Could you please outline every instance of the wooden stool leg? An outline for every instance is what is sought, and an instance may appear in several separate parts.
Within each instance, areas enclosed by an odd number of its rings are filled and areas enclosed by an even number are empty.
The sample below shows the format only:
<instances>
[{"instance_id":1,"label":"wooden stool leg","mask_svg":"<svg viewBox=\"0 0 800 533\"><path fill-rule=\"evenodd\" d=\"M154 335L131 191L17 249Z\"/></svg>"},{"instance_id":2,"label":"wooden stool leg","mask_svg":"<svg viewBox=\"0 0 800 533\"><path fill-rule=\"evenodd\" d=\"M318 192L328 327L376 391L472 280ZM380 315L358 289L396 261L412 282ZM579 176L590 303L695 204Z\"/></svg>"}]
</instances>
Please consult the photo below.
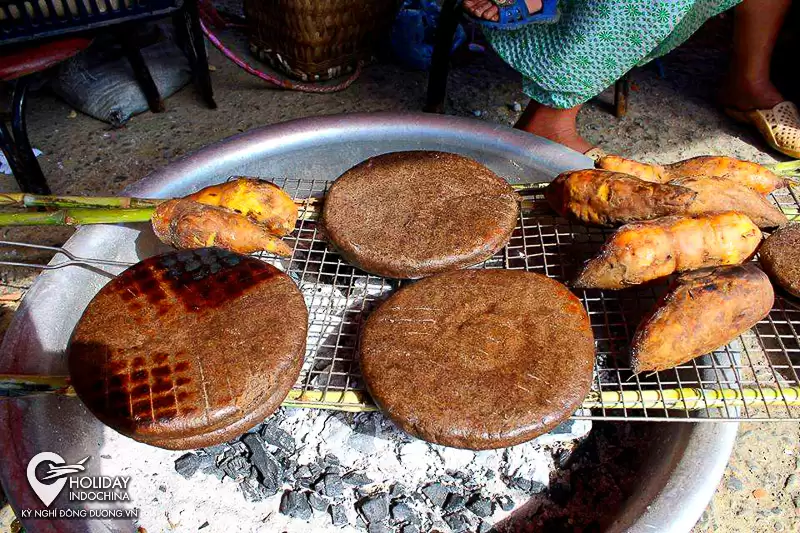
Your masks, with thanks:
<instances>
[{"instance_id":1,"label":"wooden stool leg","mask_svg":"<svg viewBox=\"0 0 800 533\"><path fill-rule=\"evenodd\" d=\"M140 49L130 34L126 32L121 38L123 49L128 60L131 66L138 84L144 93L150 109L154 113L162 112L166 109L157 87L145 62Z\"/></svg>"},{"instance_id":2,"label":"wooden stool leg","mask_svg":"<svg viewBox=\"0 0 800 533\"><path fill-rule=\"evenodd\" d=\"M451 51L461 11L461 6L459 0L444 0L439 19L429 75L427 94L427 101L423 111L434 113L444 113L447 79L449 71Z\"/></svg>"},{"instance_id":3,"label":"wooden stool leg","mask_svg":"<svg viewBox=\"0 0 800 533\"><path fill-rule=\"evenodd\" d=\"M624 74L615 84L614 105L615 111L614 113L617 118L622 118L627 114L628 108L628 101L630 86L630 79L628 74Z\"/></svg>"},{"instance_id":4,"label":"wooden stool leg","mask_svg":"<svg viewBox=\"0 0 800 533\"><path fill-rule=\"evenodd\" d=\"M28 139L25 117L26 106L27 82L26 78L19 78L15 85L12 98L12 130L14 138L13 143L16 147L17 164L19 172L14 171L15 178L23 192L38 194L51 194L50 190ZM4 126L2 134L6 138L8 132Z\"/></svg>"},{"instance_id":5,"label":"wooden stool leg","mask_svg":"<svg viewBox=\"0 0 800 533\"><path fill-rule=\"evenodd\" d=\"M189 45L193 50L195 62L192 66L195 83L202 97L210 109L216 109L217 105L213 97L213 93L204 36L200 25L199 10L197 0L186 0L185 5L187 27L189 39Z\"/></svg>"}]
</instances>

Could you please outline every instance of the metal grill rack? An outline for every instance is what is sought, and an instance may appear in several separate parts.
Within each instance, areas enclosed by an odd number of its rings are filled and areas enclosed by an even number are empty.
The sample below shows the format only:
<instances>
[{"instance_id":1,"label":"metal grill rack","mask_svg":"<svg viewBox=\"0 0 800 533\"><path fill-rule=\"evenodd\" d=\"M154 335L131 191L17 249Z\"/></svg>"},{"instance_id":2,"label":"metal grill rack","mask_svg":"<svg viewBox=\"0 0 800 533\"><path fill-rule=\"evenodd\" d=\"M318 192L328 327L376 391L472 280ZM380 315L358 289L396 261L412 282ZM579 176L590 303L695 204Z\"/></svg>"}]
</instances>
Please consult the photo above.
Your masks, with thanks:
<instances>
[{"instance_id":1,"label":"metal grill rack","mask_svg":"<svg viewBox=\"0 0 800 533\"><path fill-rule=\"evenodd\" d=\"M775 307L767 318L730 345L671 370L647 376L632 374L627 346L638 323L667 287L665 283L620 291L577 291L589 313L596 341L597 354L592 392L575 418L614 420L693 421L722 420L800 420L800 302L778 291ZM356 357L358 332L366 315L382 299L399 287L400 282L370 275L345 263L326 243L322 228L316 221L316 211L329 183L323 181L289 180L280 184L293 198L309 198L300 208L300 220L294 235L293 256L280 264L299 284L309 308L309 331L306 358L300 378L287 399L286 405L357 411L375 410L361 378ZM536 186L520 191L524 199L518 225L507 246L492 258L475 268L524 269L544 274L561 281L569 281L583 261L593 255L609 235L608 229L583 227L553 215ZM800 203L794 191L785 189L773 198L786 213L796 214Z\"/></svg>"}]
</instances>

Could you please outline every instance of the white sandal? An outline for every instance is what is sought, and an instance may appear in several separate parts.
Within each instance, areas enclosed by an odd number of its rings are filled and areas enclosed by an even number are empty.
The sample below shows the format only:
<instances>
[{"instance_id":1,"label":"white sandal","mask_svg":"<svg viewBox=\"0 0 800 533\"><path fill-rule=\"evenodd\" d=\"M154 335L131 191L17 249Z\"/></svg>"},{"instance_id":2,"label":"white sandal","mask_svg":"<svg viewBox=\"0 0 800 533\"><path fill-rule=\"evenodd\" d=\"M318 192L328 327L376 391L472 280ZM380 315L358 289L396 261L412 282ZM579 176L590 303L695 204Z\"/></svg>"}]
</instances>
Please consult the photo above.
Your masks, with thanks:
<instances>
[{"instance_id":1,"label":"white sandal","mask_svg":"<svg viewBox=\"0 0 800 533\"><path fill-rule=\"evenodd\" d=\"M742 111L726 108L725 112L733 118L741 122L750 124L756 127L769 145L774 149L793 158L800 159L800 113L796 105L788 100L778 104L771 109L762 110Z\"/></svg>"}]
</instances>

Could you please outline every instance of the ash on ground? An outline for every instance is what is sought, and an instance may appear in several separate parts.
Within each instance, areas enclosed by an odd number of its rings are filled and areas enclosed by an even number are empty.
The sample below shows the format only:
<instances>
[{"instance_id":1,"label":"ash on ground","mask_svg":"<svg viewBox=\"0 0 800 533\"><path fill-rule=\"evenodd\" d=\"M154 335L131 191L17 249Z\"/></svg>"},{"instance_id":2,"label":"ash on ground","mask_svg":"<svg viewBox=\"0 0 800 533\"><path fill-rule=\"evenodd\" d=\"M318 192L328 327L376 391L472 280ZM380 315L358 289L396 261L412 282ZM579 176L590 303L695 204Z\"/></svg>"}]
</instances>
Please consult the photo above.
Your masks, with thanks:
<instances>
[{"instance_id":1,"label":"ash on ground","mask_svg":"<svg viewBox=\"0 0 800 533\"><path fill-rule=\"evenodd\" d=\"M148 530L229 531L233 511L239 531L353 531L414 533L423 531L488 532L524 503L526 515L569 496L562 473L568 470L573 451L592 429L589 421L569 420L550 433L528 443L503 449L475 452L430 444L407 435L379 413L349 413L283 408L256 429L229 443L182 454L170 453L174 469L168 477L176 482L158 486L153 505L141 507L139 524ZM152 499L154 486L138 487ZM133 501L150 501L135 496Z\"/></svg>"}]
</instances>

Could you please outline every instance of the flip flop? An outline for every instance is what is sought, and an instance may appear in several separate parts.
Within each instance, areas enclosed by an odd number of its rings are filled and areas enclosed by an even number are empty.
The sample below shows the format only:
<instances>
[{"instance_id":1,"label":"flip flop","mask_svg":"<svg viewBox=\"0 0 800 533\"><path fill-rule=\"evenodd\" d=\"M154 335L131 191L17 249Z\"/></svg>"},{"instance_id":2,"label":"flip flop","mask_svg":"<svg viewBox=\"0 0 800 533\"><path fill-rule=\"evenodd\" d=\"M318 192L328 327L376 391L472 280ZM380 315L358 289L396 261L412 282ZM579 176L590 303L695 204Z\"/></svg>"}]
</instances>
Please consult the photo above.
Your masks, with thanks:
<instances>
[{"instance_id":1,"label":"flip flop","mask_svg":"<svg viewBox=\"0 0 800 533\"><path fill-rule=\"evenodd\" d=\"M559 13L557 6L558 0L542 0L542 9L535 13L529 13L525 0L490 0L498 7L499 15L499 20L495 22L480 18L467 13L466 16L476 23L486 27L502 30L515 30L532 23L552 23L558 21Z\"/></svg>"},{"instance_id":2,"label":"flip flop","mask_svg":"<svg viewBox=\"0 0 800 533\"><path fill-rule=\"evenodd\" d=\"M784 101L770 109L743 111L725 107L724 112L739 122L750 124L756 127L769 145L774 149L793 158L800 159L800 114L796 105L789 101Z\"/></svg>"}]
</instances>

